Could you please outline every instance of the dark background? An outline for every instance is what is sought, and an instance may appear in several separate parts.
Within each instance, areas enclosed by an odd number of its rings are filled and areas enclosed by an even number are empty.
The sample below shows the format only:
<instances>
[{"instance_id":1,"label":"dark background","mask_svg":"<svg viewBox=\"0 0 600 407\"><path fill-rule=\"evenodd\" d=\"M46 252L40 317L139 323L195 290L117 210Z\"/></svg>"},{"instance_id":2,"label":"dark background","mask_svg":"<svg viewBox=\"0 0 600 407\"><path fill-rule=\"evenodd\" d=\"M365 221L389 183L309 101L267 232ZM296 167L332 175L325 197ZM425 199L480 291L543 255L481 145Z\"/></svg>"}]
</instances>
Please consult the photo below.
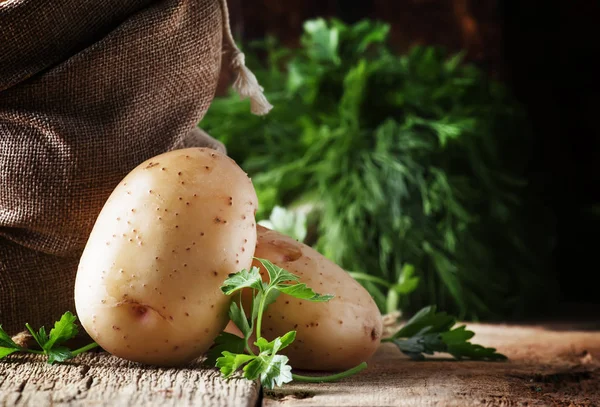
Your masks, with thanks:
<instances>
[{"instance_id":1,"label":"dark background","mask_svg":"<svg viewBox=\"0 0 600 407\"><path fill-rule=\"evenodd\" d=\"M347 22L353 22L365 18L378 19L392 24L391 39L393 47L401 53L416 44L444 45L450 51L468 50L467 59L481 67L494 77L505 82L528 111L535 137L535 149L530 158L529 171L533 181L532 188L538 188L557 217L558 242L555 254L555 269L547 272L558 274L563 296L556 301L566 304L580 304L575 308L565 308L571 313L582 313L600 318L600 285L594 283L598 268L596 260L600 251L600 147L598 85L600 46L600 0L564 1L560 2L480 0L378 0L354 2L339 0L229 0L234 37L245 41L273 34L289 47L296 45L304 21L309 18L335 16ZM225 74L222 82L228 82Z\"/></svg>"}]
</instances>

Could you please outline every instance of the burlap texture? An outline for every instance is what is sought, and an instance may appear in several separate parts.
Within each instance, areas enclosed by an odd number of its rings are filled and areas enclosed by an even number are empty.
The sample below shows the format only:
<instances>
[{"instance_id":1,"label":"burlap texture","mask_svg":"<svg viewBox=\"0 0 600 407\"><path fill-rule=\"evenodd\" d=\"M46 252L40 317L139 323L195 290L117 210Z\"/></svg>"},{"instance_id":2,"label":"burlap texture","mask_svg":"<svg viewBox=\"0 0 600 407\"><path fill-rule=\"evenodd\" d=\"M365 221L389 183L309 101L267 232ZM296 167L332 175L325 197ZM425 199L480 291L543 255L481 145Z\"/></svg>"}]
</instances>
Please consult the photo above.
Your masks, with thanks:
<instances>
[{"instance_id":1,"label":"burlap texture","mask_svg":"<svg viewBox=\"0 0 600 407\"><path fill-rule=\"evenodd\" d=\"M66 310L74 311L73 286L79 258L97 216L114 187L131 169L148 158L173 149L195 145L224 148L204 133L193 129L205 113L214 95L220 69L222 49L223 15L220 0L0 0L0 322L8 333L17 333L28 322L35 326L50 324Z\"/></svg>"}]
</instances>

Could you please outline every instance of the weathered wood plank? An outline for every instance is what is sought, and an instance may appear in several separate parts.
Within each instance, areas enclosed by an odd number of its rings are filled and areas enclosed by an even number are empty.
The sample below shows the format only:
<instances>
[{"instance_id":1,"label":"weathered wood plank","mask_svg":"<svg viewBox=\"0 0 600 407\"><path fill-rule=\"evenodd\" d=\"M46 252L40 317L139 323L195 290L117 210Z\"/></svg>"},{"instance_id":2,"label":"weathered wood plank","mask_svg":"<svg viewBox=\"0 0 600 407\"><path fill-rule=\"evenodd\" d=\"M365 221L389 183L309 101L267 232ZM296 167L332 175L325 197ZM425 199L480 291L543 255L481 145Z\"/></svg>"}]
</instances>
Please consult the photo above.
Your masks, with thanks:
<instances>
[{"instance_id":1,"label":"weathered wood plank","mask_svg":"<svg viewBox=\"0 0 600 407\"><path fill-rule=\"evenodd\" d=\"M213 369L203 369L198 363L182 368L162 368L143 366L125 361L109 355L104 352L91 352L80 356L70 362L51 366L35 356L11 356L0 363L0 406L90 406L125 407L142 406L146 407L193 406L253 406L257 404L260 390L257 383L241 379L233 379L227 382L220 378L217 371Z\"/></svg>"},{"instance_id":2,"label":"weathered wood plank","mask_svg":"<svg viewBox=\"0 0 600 407\"><path fill-rule=\"evenodd\" d=\"M291 384L266 394L263 405L270 407L281 406L380 406L384 405L397 406L510 406L517 405L540 406L600 406L600 331L546 330L542 328L471 324L478 343L495 347L509 356L510 361L498 363L476 362L460 362L437 358L423 362L412 362L389 344L382 346L370 363L370 368L356 376L337 383L325 384ZM239 379L221 380L215 370L202 368L197 363L184 368L171 369L142 366L113 357L105 353L90 352L66 364L49 366L36 356L12 356L0 363L0 406L151 406L255 406L259 398L259 389L256 383Z\"/></svg>"},{"instance_id":3,"label":"weathered wood plank","mask_svg":"<svg viewBox=\"0 0 600 407\"><path fill-rule=\"evenodd\" d=\"M507 362L472 362L438 358L421 362L411 361L390 344L383 345L369 363L369 368L358 375L337 383L309 384L293 383L281 389L265 392L263 405L267 407L299 406L458 406L600 406L600 331L565 331L547 330L540 327L520 327L500 325L485 325L469 324L476 333L475 342L496 348L511 359Z\"/></svg>"}]
</instances>

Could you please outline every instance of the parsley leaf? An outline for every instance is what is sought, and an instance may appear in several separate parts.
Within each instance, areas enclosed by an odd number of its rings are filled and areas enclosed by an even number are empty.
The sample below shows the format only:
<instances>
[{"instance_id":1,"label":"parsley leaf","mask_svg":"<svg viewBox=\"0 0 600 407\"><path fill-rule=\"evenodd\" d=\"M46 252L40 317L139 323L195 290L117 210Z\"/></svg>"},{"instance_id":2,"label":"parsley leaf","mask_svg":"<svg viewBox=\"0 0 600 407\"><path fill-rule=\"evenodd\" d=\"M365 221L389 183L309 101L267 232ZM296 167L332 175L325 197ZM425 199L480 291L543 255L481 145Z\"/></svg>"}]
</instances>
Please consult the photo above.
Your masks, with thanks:
<instances>
[{"instance_id":1,"label":"parsley leaf","mask_svg":"<svg viewBox=\"0 0 600 407\"><path fill-rule=\"evenodd\" d=\"M281 386L285 383L289 383L293 380L293 376L291 372L291 366L288 365L289 357L282 355L275 355L270 360L268 365L263 367L260 377L261 384L266 388L271 389L275 386Z\"/></svg>"},{"instance_id":2,"label":"parsley leaf","mask_svg":"<svg viewBox=\"0 0 600 407\"><path fill-rule=\"evenodd\" d=\"M305 285L307 284L299 283L300 284L286 285L279 285L278 290L284 293L300 299L305 299L316 302L324 302L328 301L333 298L333 295L321 295L316 293L310 288Z\"/></svg>"},{"instance_id":3,"label":"parsley leaf","mask_svg":"<svg viewBox=\"0 0 600 407\"><path fill-rule=\"evenodd\" d=\"M228 351L223 351L221 356L216 361L216 367L218 367L225 378L229 378L236 370L248 362L256 360L255 356L244 354L242 353L234 354Z\"/></svg>"},{"instance_id":4,"label":"parsley leaf","mask_svg":"<svg viewBox=\"0 0 600 407\"><path fill-rule=\"evenodd\" d=\"M27 353L42 354L47 356L47 362L51 364L64 361L72 358L81 353L98 346L98 344L94 342L73 351L61 344L73 338L78 334L78 328L75 322L77 317L70 312L66 312L62 316L59 321L55 322L54 328L47 334L45 327L41 327L38 331L34 330L27 322L26 327L41 349L41 350L25 348L18 346L6 332L0 327L0 359L18 351Z\"/></svg>"},{"instance_id":5,"label":"parsley leaf","mask_svg":"<svg viewBox=\"0 0 600 407\"><path fill-rule=\"evenodd\" d=\"M452 329L456 322L455 318L443 312L436 312L436 306L430 306L424 308L416 314L397 332L390 338L384 341L392 342L404 353L415 360L423 360L425 354L431 355L437 352L450 353L455 359L489 360L506 360L506 356L496 352L496 348L488 348L467 342L474 336L474 332L468 330L463 326Z\"/></svg>"},{"instance_id":6,"label":"parsley leaf","mask_svg":"<svg viewBox=\"0 0 600 407\"><path fill-rule=\"evenodd\" d=\"M5 331L3 330L1 324L0 327L0 347L5 348L14 348L19 349L19 347Z\"/></svg>"},{"instance_id":7,"label":"parsley leaf","mask_svg":"<svg viewBox=\"0 0 600 407\"><path fill-rule=\"evenodd\" d=\"M280 337L276 337L273 341L269 342L264 338L259 338L255 343L258 347L261 353L264 352L268 352L275 353L282 349L290 345L295 339L296 335L296 331L291 331Z\"/></svg>"},{"instance_id":8,"label":"parsley leaf","mask_svg":"<svg viewBox=\"0 0 600 407\"><path fill-rule=\"evenodd\" d=\"M0 359L1 359L11 354L22 350L22 348L14 342L10 336L3 330L0 324Z\"/></svg>"},{"instance_id":9,"label":"parsley leaf","mask_svg":"<svg viewBox=\"0 0 600 407\"><path fill-rule=\"evenodd\" d=\"M266 351L253 358L253 360L244 367L244 377L250 380L254 380L259 378L261 383L265 388L272 389L275 385L280 386L285 383L292 381L291 367L287 363L289 360L287 356L274 354Z\"/></svg>"},{"instance_id":10,"label":"parsley leaf","mask_svg":"<svg viewBox=\"0 0 600 407\"><path fill-rule=\"evenodd\" d=\"M436 306L429 306L422 309L413 316L399 331L394 334L394 338L403 337L409 337L417 334L427 327L428 332L443 332L449 330L456 322L455 318L446 314L445 312L436 312Z\"/></svg>"},{"instance_id":11,"label":"parsley leaf","mask_svg":"<svg viewBox=\"0 0 600 407\"><path fill-rule=\"evenodd\" d=\"M16 347L18 348L2 347L0 345L0 359L1 359L7 356L20 350L20 348Z\"/></svg>"},{"instance_id":12,"label":"parsley leaf","mask_svg":"<svg viewBox=\"0 0 600 407\"><path fill-rule=\"evenodd\" d=\"M466 330L466 326L462 325L450 331L441 334L442 339L446 344L451 345L463 343L470 339L474 336L474 332Z\"/></svg>"},{"instance_id":13,"label":"parsley leaf","mask_svg":"<svg viewBox=\"0 0 600 407\"><path fill-rule=\"evenodd\" d=\"M237 354L243 353L245 348L245 342L244 338L239 337L236 335L226 332L221 332L215 340L213 345L207 353L205 362L204 363L209 366L215 366L217 359L226 351Z\"/></svg>"},{"instance_id":14,"label":"parsley leaf","mask_svg":"<svg viewBox=\"0 0 600 407\"><path fill-rule=\"evenodd\" d=\"M447 352L457 359L486 360L494 361L497 360L505 360L508 358L504 355L496 352L496 348L487 348L477 344L473 344L468 342L449 345L448 346Z\"/></svg>"},{"instance_id":15,"label":"parsley leaf","mask_svg":"<svg viewBox=\"0 0 600 407\"><path fill-rule=\"evenodd\" d=\"M436 333L430 334L419 334L404 340L394 339L393 342L403 352L414 360L424 360L424 354L432 355L436 352L446 352L447 347L442 340L440 335Z\"/></svg>"},{"instance_id":16,"label":"parsley leaf","mask_svg":"<svg viewBox=\"0 0 600 407\"><path fill-rule=\"evenodd\" d=\"M265 259L257 259L265 268L268 272L270 281L269 284L271 286L276 286L281 283L297 281L299 280L299 277L295 275Z\"/></svg>"},{"instance_id":17,"label":"parsley leaf","mask_svg":"<svg viewBox=\"0 0 600 407\"><path fill-rule=\"evenodd\" d=\"M25 323L26 327L27 328L34 339L43 350L45 348L44 347L48 341L48 335L47 335L44 327L40 328L39 332L36 332L27 322L26 325Z\"/></svg>"},{"instance_id":18,"label":"parsley leaf","mask_svg":"<svg viewBox=\"0 0 600 407\"><path fill-rule=\"evenodd\" d=\"M55 362L63 362L73 357L72 353L67 347L63 346L59 346L51 348L47 351L48 359L48 364L52 364Z\"/></svg>"},{"instance_id":19,"label":"parsley leaf","mask_svg":"<svg viewBox=\"0 0 600 407\"><path fill-rule=\"evenodd\" d=\"M236 302L232 302L230 306L229 313L229 317L237 327L241 330L245 337L245 338L249 338L252 332L252 330L250 326L247 318L242 306L237 304Z\"/></svg>"},{"instance_id":20,"label":"parsley leaf","mask_svg":"<svg viewBox=\"0 0 600 407\"><path fill-rule=\"evenodd\" d=\"M269 357L268 353L264 353L257 356L251 356L251 362L246 365L243 369L244 373L244 377L250 380L254 380L260 377L261 373L267 369L269 362Z\"/></svg>"},{"instance_id":21,"label":"parsley leaf","mask_svg":"<svg viewBox=\"0 0 600 407\"><path fill-rule=\"evenodd\" d=\"M225 281L221 289L226 295L230 295L234 292L243 288L252 288L261 290L263 287L262 279L260 275L258 267L252 267L248 272L245 268L239 272L230 275Z\"/></svg>"},{"instance_id":22,"label":"parsley leaf","mask_svg":"<svg viewBox=\"0 0 600 407\"><path fill-rule=\"evenodd\" d=\"M229 296L241 289L248 288L252 289L252 308L248 319L243 306L234 301L230 304L229 317L244 334L244 339L230 333L223 333L217 337L213 346L208 352L206 363L217 367L224 378L229 378L236 371L242 367L244 378L251 380L260 379L261 384L268 389L288 383L294 379L302 381L334 381L354 374L366 367L365 363L347 371L330 376L317 378L292 374L292 368L288 365L289 357L277 353L293 343L296 337L296 331L291 331L270 341L261 336L261 325L264 312L277 298L282 293L301 299L318 302L328 301L334 296L318 294L303 283L299 283L299 277L264 259L257 259L267 271L269 278L269 283L264 283L258 269L254 267L249 271L245 270L229 275L220 289ZM253 333L257 334L255 344L259 351L256 355L248 342Z\"/></svg>"},{"instance_id":23,"label":"parsley leaf","mask_svg":"<svg viewBox=\"0 0 600 407\"><path fill-rule=\"evenodd\" d=\"M243 366L243 376L250 380L260 379L262 385L270 389L275 385L279 386L292 380L291 371L291 367L287 365L288 358L282 355L277 355L277 352L292 343L295 337L295 331L291 331L281 337L277 337L272 341L268 341L264 338L260 338L255 342L261 352L257 355L251 355L243 353L244 349L244 339L236 337L240 342L236 341L231 338L232 342L224 345L234 347L233 343L240 345L237 354L226 350L222 351L220 357L216 358L215 366L218 367L224 378L229 378L237 370ZM212 355L216 353L218 346L216 346ZM236 335L227 334L232 336Z\"/></svg>"},{"instance_id":24,"label":"parsley leaf","mask_svg":"<svg viewBox=\"0 0 600 407\"><path fill-rule=\"evenodd\" d=\"M39 342L38 343L42 344L45 346L49 341L49 337L46 331L45 327L42 326L38 331L38 335L37 336L39 340Z\"/></svg>"},{"instance_id":25,"label":"parsley leaf","mask_svg":"<svg viewBox=\"0 0 600 407\"><path fill-rule=\"evenodd\" d=\"M77 317L70 312L65 312L62 316L60 320L55 323L54 327L50 332L49 337L43 347L44 350L50 350L56 345L63 343L75 337L79 331L75 323ZM40 334L43 329L43 336L45 336L45 328L40 329Z\"/></svg>"}]
</instances>

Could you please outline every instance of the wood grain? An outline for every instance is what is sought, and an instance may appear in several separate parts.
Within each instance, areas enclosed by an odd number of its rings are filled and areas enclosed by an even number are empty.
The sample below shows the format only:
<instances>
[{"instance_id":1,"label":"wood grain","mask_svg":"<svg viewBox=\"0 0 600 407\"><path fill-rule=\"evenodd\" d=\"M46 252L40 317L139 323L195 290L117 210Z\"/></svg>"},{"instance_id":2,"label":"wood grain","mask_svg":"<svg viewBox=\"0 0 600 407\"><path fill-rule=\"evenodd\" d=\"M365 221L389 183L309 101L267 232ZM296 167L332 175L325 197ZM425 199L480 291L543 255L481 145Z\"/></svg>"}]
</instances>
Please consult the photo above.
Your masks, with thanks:
<instances>
[{"instance_id":1,"label":"wood grain","mask_svg":"<svg viewBox=\"0 0 600 407\"><path fill-rule=\"evenodd\" d=\"M495 347L511 359L506 362L484 362L458 361L436 357L421 362L411 361L390 344L383 344L369 363L369 368L358 375L337 383L309 384L293 383L281 389L266 391L263 405L269 407L292 406L454 406L458 407L481 406L600 406L600 331L567 331L537 327L523 327L503 325L473 325L469 326L477 333L473 342Z\"/></svg>"},{"instance_id":2,"label":"wood grain","mask_svg":"<svg viewBox=\"0 0 600 407\"><path fill-rule=\"evenodd\" d=\"M26 355L12 355L0 362L0 406L145 406L255 406L261 404L267 407L294 406L533 406L600 407L600 332L597 325L589 326L589 330L563 324L550 326L531 326L467 324L476 334L474 342L495 347L510 358L508 362L481 362L459 361L437 356L421 362L411 361L390 344L383 344L369 363L369 368L358 375L336 383L307 384L293 383L272 391L266 390L261 401L259 384L240 379L222 380L214 369L203 369L198 362L182 368L157 368L131 363L101 352L84 353L68 363L50 366L38 357Z\"/></svg>"},{"instance_id":3,"label":"wood grain","mask_svg":"<svg viewBox=\"0 0 600 407\"><path fill-rule=\"evenodd\" d=\"M241 379L233 379L227 382L219 377L216 369L204 369L198 363L182 368L163 368L143 366L111 356L104 352L91 352L79 356L70 362L63 364L49 365L37 356L11 356L0 363L0 406L90 406L123 407L140 406L148 407L191 406L254 406L258 403L259 387L257 383Z\"/></svg>"}]
</instances>

